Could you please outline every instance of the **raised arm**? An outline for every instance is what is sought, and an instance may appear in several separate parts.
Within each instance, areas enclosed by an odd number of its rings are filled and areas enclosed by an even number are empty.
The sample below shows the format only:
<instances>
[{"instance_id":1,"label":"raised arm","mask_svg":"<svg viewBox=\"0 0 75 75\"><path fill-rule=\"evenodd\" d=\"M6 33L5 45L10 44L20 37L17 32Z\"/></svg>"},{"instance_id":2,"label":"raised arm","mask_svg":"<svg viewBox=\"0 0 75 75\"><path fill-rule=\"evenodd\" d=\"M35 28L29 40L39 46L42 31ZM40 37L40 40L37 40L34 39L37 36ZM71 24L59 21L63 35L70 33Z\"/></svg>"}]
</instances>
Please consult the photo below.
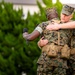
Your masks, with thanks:
<instances>
[{"instance_id":1,"label":"raised arm","mask_svg":"<svg viewBox=\"0 0 75 75\"><path fill-rule=\"evenodd\" d=\"M75 27L75 21L71 21L73 22L70 22L62 24L56 24L56 23L52 25L48 25L46 28L50 30L54 30L65 29L74 29Z\"/></svg>"},{"instance_id":2,"label":"raised arm","mask_svg":"<svg viewBox=\"0 0 75 75\"><path fill-rule=\"evenodd\" d=\"M70 22L62 24L58 24L60 25L59 28L60 29L74 29L75 27L75 21Z\"/></svg>"}]
</instances>

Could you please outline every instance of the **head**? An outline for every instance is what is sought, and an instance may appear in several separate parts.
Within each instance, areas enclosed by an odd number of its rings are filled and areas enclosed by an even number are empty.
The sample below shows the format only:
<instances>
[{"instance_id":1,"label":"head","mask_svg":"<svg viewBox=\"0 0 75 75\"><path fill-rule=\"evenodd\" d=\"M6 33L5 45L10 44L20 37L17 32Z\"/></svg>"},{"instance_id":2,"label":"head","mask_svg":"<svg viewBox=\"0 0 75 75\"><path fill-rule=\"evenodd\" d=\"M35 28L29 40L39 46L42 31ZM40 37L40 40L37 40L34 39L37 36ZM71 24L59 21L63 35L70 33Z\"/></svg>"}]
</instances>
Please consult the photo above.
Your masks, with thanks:
<instances>
[{"instance_id":1,"label":"head","mask_svg":"<svg viewBox=\"0 0 75 75\"><path fill-rule=\"evenodd\" d=\"M67 5L64 5L61 12L61 17L60 18L62 22L68 22L72 19L74 10L75 9Z\"/></svg>"},{"instance_id":2,"label":"head","mask_svg":"<svg viewBox=\"0 0 75 75\"><path fill-rule=\"evenodd\" d=\"M58 18L58 14L56 9L54 8L50 8L46 9L46 15L48 20L55 19L53 18Z\"/></svg>"}]
</instances>

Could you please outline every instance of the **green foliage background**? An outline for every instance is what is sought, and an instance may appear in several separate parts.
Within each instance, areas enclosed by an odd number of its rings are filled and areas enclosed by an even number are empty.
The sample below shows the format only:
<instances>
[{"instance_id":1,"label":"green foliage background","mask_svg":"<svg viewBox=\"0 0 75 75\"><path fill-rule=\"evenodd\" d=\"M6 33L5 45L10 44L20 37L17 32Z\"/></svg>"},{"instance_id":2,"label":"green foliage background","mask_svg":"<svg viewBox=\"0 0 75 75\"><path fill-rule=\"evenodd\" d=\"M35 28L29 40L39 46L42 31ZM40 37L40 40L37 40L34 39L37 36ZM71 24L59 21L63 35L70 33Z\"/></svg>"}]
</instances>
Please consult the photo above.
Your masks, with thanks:
<instances>
[{"instance_id":1,"label":"green foliage background","mask_svg":"<svg viewBox=\"0 0 75 75\"><path fill-rule=\"evenodd\" d=\"M18 11L13 9L13 4L9 3L6 3L2 1L0 4L0 75L22 75L22 73L26 73L28 75L36 75L37 63L37 61L40 55L41 51L38 47L37 44L38 41L40 37L39 37L33 41L31 43L30 41L28 46L26 42L23 38L22 35L23 31L22 33L23 28L28 28L29 31L27 32L31 33L38 24L42 22L47 20L46 17L45 13L45 9L49 7L56 7L58 11L59 15L62 7L62 4L58 1L60 0L57 0L56 4L54 4L53 5L52 0L42 0L43 2L46 6L45 8L43 7L42 6L39 2L38 0L37 0L37 4L39 8L40 12L36 13L33 14L35 15L31 15L29 11L27 17L24 21L24 19L22 19L23 13L22 11L24 10L20 9Z\"/></svg>"}]
</instances>

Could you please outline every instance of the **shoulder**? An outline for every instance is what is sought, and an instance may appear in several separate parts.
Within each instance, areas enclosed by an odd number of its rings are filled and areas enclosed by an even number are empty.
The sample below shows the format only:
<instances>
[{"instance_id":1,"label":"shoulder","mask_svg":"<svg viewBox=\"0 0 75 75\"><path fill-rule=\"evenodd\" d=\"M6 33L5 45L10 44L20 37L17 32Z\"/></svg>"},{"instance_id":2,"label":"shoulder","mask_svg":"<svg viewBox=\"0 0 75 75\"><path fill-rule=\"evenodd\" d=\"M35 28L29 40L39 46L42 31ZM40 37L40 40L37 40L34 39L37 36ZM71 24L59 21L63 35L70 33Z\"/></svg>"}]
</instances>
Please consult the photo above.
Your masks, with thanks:
<instances>
[{"instance_id":1,"label":"shoulder","mask_svg":"<svg viewBox=\"0 0 75 75\"><path fill-rule=\"evenodd\" d=\"M52 22L60 24L58 23L60 23L62 22L58 19L52 19Z\"/></svg>"},{"instance_id":2,"label":"shoulder","mask_svg":"<svg viewBox=\"0 0 75 75\"><path fill-rule=\"evenodd\" d=\"M42 22L42 24L47 24L51 22L49 21L44 21L46 22Z\"/></svg>"},{"instance_id":3,"label":"shoulder","mask_svg":"<svg viewBox=\"0 0 75 75\"><path fill-rule=\"evenodd\" d=\"M39 26L45 26L49 24L51 22L49 21L45 21L47 22L43 22L38 25Z\"/></svg>"}]
</instances>

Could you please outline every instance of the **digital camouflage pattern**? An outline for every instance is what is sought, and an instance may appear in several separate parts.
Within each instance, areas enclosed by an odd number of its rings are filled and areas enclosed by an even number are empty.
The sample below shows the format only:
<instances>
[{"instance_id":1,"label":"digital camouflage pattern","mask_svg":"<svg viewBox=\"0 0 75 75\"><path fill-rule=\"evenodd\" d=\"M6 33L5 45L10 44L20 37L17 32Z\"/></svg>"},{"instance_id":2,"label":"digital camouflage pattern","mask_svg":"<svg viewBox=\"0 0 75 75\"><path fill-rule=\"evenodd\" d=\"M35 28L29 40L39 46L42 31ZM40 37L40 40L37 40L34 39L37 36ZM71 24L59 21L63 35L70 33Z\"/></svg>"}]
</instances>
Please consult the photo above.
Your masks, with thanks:
<instances>
[{"instance_id":1,"label":"digital camouflage pattern","mask_svg":"<svg viewBox=\"0 0 75 75\"><path fill-rule=\"evenodd\" d=\"M71 7L67 5L64 5L61 12L63 14L70 15L74 12L74 8Z\"/></svg>"},{"instance_id":2,"label":"digital camouflage pattern","mask_svg":"<svg viewBox=\"0 0 75 75\"><path fill-rule=\"evenodd\" d=\"M70 60L69 58L68 63L69 69L67 73L69 74L67 75L75 75L75 28L72 32L73 36L72 34L71 40L71 44L70 42L71 47L71 51ZM74 8L71 7L67 5L64 5L62 9L61 13L66 15L70 15L74 12Z\"/></svg>"},{"instance_id":3,"label":"digital camouflage pattern","mask_svg":"<svg viewBox=\"0 0 75 75\"><path fill-rule=\"evenodd\" d=\"M72 30L67 29L63 30L62 29L57 31L51 31L46 29L46 26L52 24L53 21L62 23L57 19L55 19L50 21L44 22L42 23L38 25L38 26L42 28L43 32L42 33L45 38L46 39L50 42L48 43L53 43L58 44L58 40L60 44L61 45L69 44L72 34ZM58 39L58 31L60 36Z\"/></svg>"},{"instance_id":4,"label":"digital camouflage pattern","mask_svg":"<svg viewBox=\"0 0 75 75\"><path fill-rule=\"evenodd\" d=\"M38 66L37 73L37 75L66 75L66 69L68 69L67 62L67 60L66 59L62 59L60 56L60 53L58 53L58 56L54 58L52 57L48 57L48 55L44 52L43 51L40 57L37 62ZM45 38L46 39L50 42L47 44L52 43L53 43L59 46L59 45L64 46L66 43L68 46L72 35L72 31L67 29L64 30L52 31L46 29L46 26L52 24L53 22L62 23L57 19L56 18L49 21L45 22L44 22L38 25L38 27L41 27L43 31L42 32L42 33ZM58 37L59 35L59 39Z\"/></svg>"},{"instance_id":5,"label":"digital camouflage pattern","mask_svg":"<svg viewBox=\"0 0 75 75\"><path fill-rule=\"evenodd\" d=\"M71 49L72 53L69 60L69 64L71 73L71 75L75 75L75 29L73 29L73 33L71 34L73 34L71 40Z\"/></svg>"},{"instance_id":6,"label":"digital camouflage pattern","mask_svg":"<svg viewBox=\"0 0 75 75\"><path fill-rule=\"evenodd\" d=\"M46 12L47 17L49 21L43 22L41 23L36 27L41 28L41 33L42 31L41 35L45 37L43 38L46 39L50 42L47 44L52 44L52 43L58 47L62 46L61 47L62 49L65 45L65 44L69 46L71 44L69 42L71 41L72 31L72 30L67 29L63 29L55 31L51 31L46 29L46 26L54 23L60 23L62 22L58 19L58 15L56 9L55 8L51 9L53 8L49 9L47 9ZM43 51L42 50L42 52L37 62L38 66L37 71L37 75L67 75L66 72L66 71L68 68L67 63L67 59L65 59L61 58L61 53L62 52L57 52L57 56L55 57L49 57L47 52ZM69 9L67 10L66 11L70 12L68 10L70 9L67 7L65 7ZM43 50L44 47L41 49ZM71 13L67 14L70 15L70 14ZM47 50L47 49L48 48L44 49ZM55 50L57 49L56 47ZM59 50L61 51L61 49Z\"/></svg>"},{"instance_id":7,"label":"digital camouflage pattern","mask_svg":"<svg viewBox=\"0 0 75 75\"><path fill-rule=\"evenodd\" d=\"M72 34L71 43L71 47L74 48L75 48L75 29L73 29Z\"/></svg>"},{"instance_id":8,"label":"digital camouflage pattern","mask_svg":"<svg viewBox=\"0 0 75 75\"><path fill-rule=\"evenodd\" d=\"M37 75L66 75L66 69L64 68L67 68L66 63L67 65L66 60L64 60L57 58L52 58L48 57L46 53L44 52L43 51L38 61Z\"/></svg>"}]
</instances>

